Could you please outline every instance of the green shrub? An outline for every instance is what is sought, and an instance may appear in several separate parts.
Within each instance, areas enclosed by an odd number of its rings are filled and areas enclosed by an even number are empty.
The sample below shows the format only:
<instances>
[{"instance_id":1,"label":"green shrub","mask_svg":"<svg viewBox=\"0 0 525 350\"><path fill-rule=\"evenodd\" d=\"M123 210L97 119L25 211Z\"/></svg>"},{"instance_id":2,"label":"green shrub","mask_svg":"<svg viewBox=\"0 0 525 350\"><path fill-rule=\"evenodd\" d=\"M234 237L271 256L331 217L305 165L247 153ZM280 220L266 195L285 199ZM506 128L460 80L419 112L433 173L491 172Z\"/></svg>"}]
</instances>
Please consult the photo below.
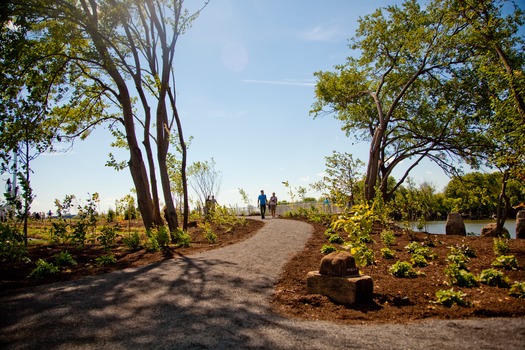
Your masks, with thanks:
<instances>
[{"instance_id":1,"label":"green shrub","mask_svg":"<svg viewBox=\"0 0 525 350\"><path fill-rule=\"evenodd\" d=\"M51 236L52 241L56 243L66 243L69 241L70 237L69 238L67 227L68 227L68 223L64 221L59 221L57 222L51 222L52 226L50 230Z\"/></svg>"},{"instance_id":2,"label":"green shrub","mask_svg":"<svg viewBox=\"0 0 525 350\"><path fill-rule=\"evenodd\" d=\"M388 248L383 248L380 250L383 258L388 259L394 259L395 257L395 253L392 249Z\"/></svg>"},{"instance_id":3,"label":"green shrub","mask_svg":"<svg viewBox=\"0 0 525 350\"><path fill-rule=\"evenodd\" d=\"M329 244L324 244L320 250L321 253L326 255L332 252L338 251L337 250L333 245Z\"/></svg>"},{"instance_id":4,"label":"green shrub","mask_svg":"<svg viewBox=\"0 0 525 350\"><path fill-rule=\"evenodd\" d=\"M418 254L413 254L410 261L413 266L422 267L428 266L428 263L424 255Z\"/></svg>"},{"instance_id":5,"label":"green shrub","mask_svg":"<svg viewBox=\"0 0 525 350\"><path fill-rule=\"evenodd\" d=\"M475 251L466 244L456 244L455 246L449 247L450 249L451 254L459 255L460 254L465 256L469 258L473 258L477 257Z\"/></svg>"},{"instance_id":6,"label":"green shrub","mask_svg":"<svg viewBox=\"0 0 525 350\"><path fill-rule=\"evenodd\" d=\"M44 276L57 273L60 270L55 265L46 261L42 259L40 259L36 262L36 266L28 276L28 277L32 278L36 278L38 279L44 277Z\"/></svg>"},{"instance_id":7,"label":"green shrub","mask_svg":"<svg viewBox=\"0 0 525 350\"><path fill-rule=\"evenodd\" d=\"M452 253L447 256L446 261L457 266L460 269L469 271L468 270L467 264L470 260L470 259L462 253L458 251L456 253Z\"/></svg>"},{"instance_id":8,"label":"green shrub","mask_svg":"<svg viewBox=\"0 0 525 350\"><path fill-rule=\"evenodd\" d=\"M493 243L493 247L495 255L498 256L504 255L508 254L510 250L509 241L508 239L504 238L494 238Z\"/></svg>"},{"instance_id":9,"label":"green shrub","mask_svg":"<svg viewBox=\"0 0 525 350\"><path fill-rule=\"evenodd\" d=\"M6 260L13 261L22 261L29 262L30 260L28 256L23 237L16 228L0 223L0 261Z\"/></svg>"},{"instance_id":10,"label":"green shrub","mask_svg":"<svg viewBox=\"0 0 525 350\"><path fill-rule=\"evenodd\" d=\"M131 250L138 250L140 247L140 236L138 232L139 231L134 231L130 233L128 237L123 237L123 241L126 246Z\"/></svg>"},{"instance_id":11,"label":"green shrub","mask_svg":"<svg viewBox=\"0 0 525 350\"><path fill-rule=\"evenodd\" d=\"M170 237L168 231L168 229L164 226L162 226L157 228L157 232L156 237L158 243L161 248L165 248L168 247L170 241Z\"/></svg>"},{"instance_id":12,"label":"green shrub","mask_svg":"<svg viewBox=\"0 0 525 350\"><path fill-rule=\"evenodd\" d=\"M462 269L457 265L452 263L445 268L444 273L448 277L450 284L455 285L462 287L474 287L478 285L478 283L474 275L466 270Z\"/></svg>"},{"instance_id":13,"label":"green shrub","mask_svg":"<svg viewBox=\"0 0 525 350\"><path fill-rule=\"evenodd\" d=\"M108 226L103 226L100 230L100 234L98 238L98 239L105 250L109 250L111 247L115 246L116 242L117 232L116 228Z\"/></svg>"},{"instance_id":14,"label":"green shrub","mask_svg":"<svg viewBox=\"0 0 525 350\"><path fill-rule=\"evenodd\" d=\"M499 268L503 268L507 270L516 270L519 268L517 260L514 255L501 255L496 258L496 259L492 264L492 266Z\"/></svg>"},{"instance_id":15,"label":"green shrub","mask_svg":"<svg viewBox=\"0 0 525 350\"><path fill-rule=\"evenodd\" d=\"M451 307L455 304L465 307L471 306L469 302L464 300L466 294L460 291L454 291L452 287L451 289L447 290L440 290L436 292L436 299L435 303L443 305L447 307Z\"/></svg>"},{"instance_id":16,"label":"green shrub","mask_svg":"<svg viewBox=\"0 0 525 350\"><path fill-rule=\"evenodd\" d=\"M335 244L342 244L344 243L344 239L342 238L337 234L331 234L328 239L330 243Z\"/></svg>"},{"instance_id":17,"label":"green shrub","mask_svg":"<svg viewBox=\"0 0 525 350\"><path fill-rule=\"evenodd\" d=\"M333 228L329 228L324 231L324 236L328 238L333 234L336 233L334 229Z\"/></svg>"},{"instance_id":18,"label":"green shrub","mask_svg":"<svg viewBox=\"0 0 525 350\"><path fill-rule=\"evenodd\" d=\"M408 262L402 261L397 261L395 264L390 267L389 271L394 277L403 278L413 278L417 277L418 273L414 270L412 265Z\"/></svg>"},{"instance_id":19,"label":"green shrub","mask_svg":"<svg viewBox=\"0 0 525 350\"><path fill-rule=\"evenodd\" d=\"M423 247L419 242L415 242L415 241L408 244L404 247L408 252L412 254L416 252L416 250L420 249Z\"/></svg>"},{"instance_id":20,"label":"green shrub","mask_svg":"<svg viewBox=\"0 0 525 350\"><path fill-rule=\"evenodd\" d=\"M161 250L157 237L156 233L152 232L151 230L147 230L146 232L147 240L145 244L145 249L150 252L156 252Z\"/></svg>"},{"instance_id":21,"label":"green shrub","mask_svg":"<svg viewBox=\"0 0 525 350\"><path fill-rule=\"evenodd\" d=\"M366 245L362 244L363 245L358 245L352 248L351 252L355 259L357 265L360 266L369 266L374 264L375 262L375 258L373 249L368 248Z\"/></svg>"},{"instance_id":22,"label":"green shrub","mask_svg":"<svg viewBox=\"0 0 525 350\"><path fill-rule=\"evenodd\" d=\"M54 260L57 266L75 266L78 264L77 263L70 253L67 251L61 251L61 252L55 255L54 256Z\"/></svg>"},{"instance_id":23,"label":"green shrub","mask_svg":"<svg viewBox=\"0 0 525 350\"><path fill-rule=\"evenodd\" d=\"M217 234L210 228L205 231L205 237L210 244L216 243L216 242L218 238Z\"/></svg>"},{"instance_id":24,"label":"green shrub","mask_svg":"<svg viewBox=\"0 0 525 350\"><path fill-rule=\"evenodd\" d=\"M177 228L176 232L175 230L175 242L180 246L185 247L189 247L191 244L191 236L186 232L180 228Z\"/></svg>"},{"instance_id":25,"label":"green shrub","mask_svg":"<svg viewBox=\"0 0 525 350\"><path fill-rule=\"evenodd\" d=\"M510 296L517 297L521 299L525 299L525 282L515 282L515 283L511 285L509 293Z\"/></svg>"},{"instance_id":26,"label":"green shrub","mask_svg":"<svg viewBox=\"0 0 525 350\"><path fill-rule=\"evenodd\" d=\"M508 288L509 286L508 278L506 278L502 272L492 268L488 268L490 269L486 269L481 272L478 278L479 282L491 286L496 286L504 288Z\"/></svg>"},{"instance_id":27,"label":"green shrub","mask_svg":"<svg viewBox=\"0 0 525 350\"><path fill-rule=\"evenodd\" d=\"M116 263L116 259L114 255L112 254L107 254L109 255L104 255L96 258L95 260L99 266L115 264Z\"/></svg>"},{"instance_id":28,"label":"green shrub","mask_svg":"<svg viewBox=\"0 0 525 350\"><path fill-rule=\"evenodd\" d=\"M393 246L396 244L396 238L393 231L391 230L383 230L380 235L381 239L383 243L386 247Z\"/></svg>"}]
</instances>

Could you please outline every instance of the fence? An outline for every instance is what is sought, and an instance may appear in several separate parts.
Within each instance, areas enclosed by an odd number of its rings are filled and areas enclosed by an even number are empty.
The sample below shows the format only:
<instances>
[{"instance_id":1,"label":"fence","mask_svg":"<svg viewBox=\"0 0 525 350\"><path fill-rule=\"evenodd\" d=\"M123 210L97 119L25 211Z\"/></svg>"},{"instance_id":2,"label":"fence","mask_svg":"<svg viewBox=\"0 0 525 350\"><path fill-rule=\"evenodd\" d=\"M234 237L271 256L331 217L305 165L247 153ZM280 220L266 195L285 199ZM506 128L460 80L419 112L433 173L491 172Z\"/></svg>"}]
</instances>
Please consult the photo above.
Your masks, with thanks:
<instances>
[{"instance_id":1,"label":"fence","mask_svg":"<svg viewBox=\"0 0 525 350\"><path fill-rule=\"evenodd\" d=\"M298 202L294 203L278 204L276 208L276 214L281 215L286 212L299 208L309 209L314 208L322 212L331 213L338 213L342 212L341 208L331 203L317 202ZM237 206L232 208L235 210L236 215L259 215L260 211L259 207L253 206L243 207L239 207Z\"/></svg>"}]
</instances>

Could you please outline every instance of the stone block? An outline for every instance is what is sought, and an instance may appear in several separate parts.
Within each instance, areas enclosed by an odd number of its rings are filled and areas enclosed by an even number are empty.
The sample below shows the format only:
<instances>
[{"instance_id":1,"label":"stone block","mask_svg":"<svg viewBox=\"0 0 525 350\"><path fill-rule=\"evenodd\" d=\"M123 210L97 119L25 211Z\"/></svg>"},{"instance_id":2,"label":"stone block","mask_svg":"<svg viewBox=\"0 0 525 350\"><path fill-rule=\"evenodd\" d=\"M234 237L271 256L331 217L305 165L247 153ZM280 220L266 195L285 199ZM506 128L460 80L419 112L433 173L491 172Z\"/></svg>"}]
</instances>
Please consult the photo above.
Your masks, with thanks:
<instances>
[{"instance_id":1,"label":"stone block","mask_svg":"<svg viewBox=\"0 0 525 350\"><path fill-rule=\"evenodd\" d=\"M371 276L361 275L350 277L346 276L346 277L324 275L316 271L312 271L307 273L307 292L310 294L318 294L325 295L333 301L340 304L349 305L360 303L365 303L371 301L373 296L373 282Z\"/></svg>"},{"instance_id":2,"label":"stone block","mask_svg":"<svg viewBox=\"0 0 525 350\"><path fill-rule=\"evenodd\" d=\"M359 275L358 270L356 266L354 257L349 253L345 251L337 251L329 254L323 257L320 264L319 273L323 275L334 276L348 276Z\"/></svg>"}]
</instances>

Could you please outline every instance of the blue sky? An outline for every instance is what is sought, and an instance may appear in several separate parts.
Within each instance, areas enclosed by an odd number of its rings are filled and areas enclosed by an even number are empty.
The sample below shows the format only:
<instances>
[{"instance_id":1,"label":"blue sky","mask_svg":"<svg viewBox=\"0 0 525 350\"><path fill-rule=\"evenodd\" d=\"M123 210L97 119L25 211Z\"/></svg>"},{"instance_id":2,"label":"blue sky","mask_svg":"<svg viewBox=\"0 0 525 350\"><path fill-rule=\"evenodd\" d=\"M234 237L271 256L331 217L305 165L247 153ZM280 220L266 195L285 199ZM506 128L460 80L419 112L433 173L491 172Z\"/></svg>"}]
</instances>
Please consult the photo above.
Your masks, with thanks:
<instances>
[{"instance_id":1,"label":"blue sky","mask_svg":"<svg viewBox=\"0 0 525 350\"><path fill-rule=\"evenodd\" d=\"M189 149L189 162L214 159L222 177L221 187L217 198L220 204L244 206L238 188L244 189L251 197L251 204L255 204L261 188L268 193L275 192L280 200L290 199L282 181L288 181L292 187L305 187L321 178L325 167L324 157L331 155L332 151L347 152L366 162L369 144L358 144L344 135L338 122L331 117L313 119L309 112L314 101L314 71L332 70L334 65L343 63L351 53L347 46L357 27L358 18L374 11L377 7L402 3L398 1L348 0L213 0L193 25L178 41L175 66L178 94L177 99L185 136L194 138ZM118 172L105 166L108 152L114 152L122 160L127 159L127 153L111 150L111 135L101 127L85 141L76 141L72 149L66 153L41 155L33 164L32 184L36 197L32 207L33 211L56 211L53 201L71 193L84 202L94 191L100 194L102 211L115 207L115 200L129 194L133 184L128 170ZM438 168L428 163L418 167L412 176L418 184L426 180L440 190L449 180ZM310 190L308 194L315 197L320 195Z\"/></svg>"}]
</instances>

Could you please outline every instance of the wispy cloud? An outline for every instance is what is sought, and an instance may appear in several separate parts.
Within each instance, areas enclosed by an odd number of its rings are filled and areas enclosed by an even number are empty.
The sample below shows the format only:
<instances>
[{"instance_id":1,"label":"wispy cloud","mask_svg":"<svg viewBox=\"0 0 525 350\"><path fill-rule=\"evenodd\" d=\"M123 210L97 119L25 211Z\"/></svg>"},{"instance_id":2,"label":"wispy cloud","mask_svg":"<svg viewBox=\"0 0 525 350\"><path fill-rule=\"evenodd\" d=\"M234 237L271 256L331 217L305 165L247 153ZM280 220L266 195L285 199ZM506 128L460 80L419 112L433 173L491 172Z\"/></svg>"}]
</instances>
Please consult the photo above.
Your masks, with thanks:
<instances>
[{"instance_id":1,"label":"wispy cloud","mask_svg":"<svg viewBox=\"0 0 525 350\"><path fill-rule=\"evenodd\" d=\"M300 86L311 87L315 86L315 81L311 80L295 80L291 79L277 80L264 80L250 79L246 79L242 81L246 83L262 84L275 85L296 86Z\"/></svg>"},{"instance_id":2,"label":"wispy cloud","mask_svg":"<svg viewBox=\"0 0 525 350\"><path fill-rule=\"evenodd\" d=\"M335 42L345 38L345 33L336 25L328 26L318 25L314 27L304 31L299 34L300 38L304 40L312 41L331 42Z\"/></svg>"}]
</instances>

